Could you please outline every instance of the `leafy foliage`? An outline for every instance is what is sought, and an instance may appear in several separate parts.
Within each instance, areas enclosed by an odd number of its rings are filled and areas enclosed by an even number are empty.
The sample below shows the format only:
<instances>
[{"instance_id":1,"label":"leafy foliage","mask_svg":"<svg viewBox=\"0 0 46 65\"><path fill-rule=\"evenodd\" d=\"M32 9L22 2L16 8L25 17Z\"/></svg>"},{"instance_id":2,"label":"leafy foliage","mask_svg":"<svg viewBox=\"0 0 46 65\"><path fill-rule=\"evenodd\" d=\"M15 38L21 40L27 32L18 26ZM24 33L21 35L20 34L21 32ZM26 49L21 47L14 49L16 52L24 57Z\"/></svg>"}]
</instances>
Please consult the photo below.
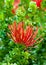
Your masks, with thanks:
<instances>
[{"instance_id":1,"label":"leafy foliage","mask_svg":"<svg viewBox=\"0 0 46 65\"><path fill-rule=\"evenodd\" d=\"M0 0L0 65L46 65L46 10L44 10L46 7L46 0L42 0L41 5L39 8L37 7L33 0L21 0L19 5L18 6L18 7L15 12L14 15L12 12L14 0ZM36 44L32 47L25 48L25 46L20 44L15 43L17 44L14 43L14 42L7 33L11 33L10 32L8 28L8 25L13 23L15 20L17 24L21 21L23 21L25 23L25 27L28 25L34 26L34 29L37 25L38 27L38 33L37 37L40 37L38 36L42 35L43 41L41 42L37 41L38 43L39 44L35 43Z\"/></svg>"}]
</instances>

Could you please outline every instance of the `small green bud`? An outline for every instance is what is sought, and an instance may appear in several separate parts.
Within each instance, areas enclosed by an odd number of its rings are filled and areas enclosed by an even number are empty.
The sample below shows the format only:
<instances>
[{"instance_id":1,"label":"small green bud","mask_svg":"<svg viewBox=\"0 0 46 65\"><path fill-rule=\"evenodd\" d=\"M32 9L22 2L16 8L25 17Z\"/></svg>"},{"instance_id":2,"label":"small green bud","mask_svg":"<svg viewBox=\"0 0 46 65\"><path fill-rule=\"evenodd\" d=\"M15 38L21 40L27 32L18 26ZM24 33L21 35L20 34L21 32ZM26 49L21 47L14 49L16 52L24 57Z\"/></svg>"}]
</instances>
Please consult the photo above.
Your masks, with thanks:
<instances>
[{"instance_id":1,"label":"small green bud","mask_svg":"<svg viewBox=\"0 0 46 65\"><path fill-rule=\"evenodd\" d=\"M24 17L26 13L26 12L24 8L25 7L19 7L16 11L16 15L19 16L20 16Z\"/></svg>"},{"instance_id":2,"label":"small green bud","mask_svg":"<svg viewBox=\"0 0 46 65\"><path fill-rule=\"evenodd\" d=\"M29 3L29 6L28 11L32 13L35 13L37 9L36 3L32 1Z\"/></svg>"}]
</instances>

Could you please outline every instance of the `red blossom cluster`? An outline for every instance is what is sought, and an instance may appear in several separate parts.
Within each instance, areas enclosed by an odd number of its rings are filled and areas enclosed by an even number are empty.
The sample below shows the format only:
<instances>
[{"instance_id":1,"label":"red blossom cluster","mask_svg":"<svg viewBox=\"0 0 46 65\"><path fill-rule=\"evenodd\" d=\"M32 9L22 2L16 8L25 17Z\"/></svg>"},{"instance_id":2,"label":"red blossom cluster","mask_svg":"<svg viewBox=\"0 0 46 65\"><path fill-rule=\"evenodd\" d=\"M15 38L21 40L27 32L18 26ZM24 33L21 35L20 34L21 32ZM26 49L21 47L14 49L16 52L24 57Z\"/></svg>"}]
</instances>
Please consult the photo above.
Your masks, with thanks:
<instances>
[{"instance_id":1,"label":"red blossom cluster","mask_svg":"<svg viewBox=\"0 0 46 65\"><path fill-rule=\"evenodd\" d=\"M36 28L35 32L31 26L27 26L25 30L24 28L24 24L25 23L21 22L17 25L15 21L13 24L8 26L11 32L11 35L15 43L16 42L22 44L24 44L26 47L31 46L38 40L35 40L35 38L38 32L38 28Z\"/></svg>"},{"instance_id":2,"label":"red blossom cluster","mask_svg":"<svg viewBox=\"0 0 46 65\"><path fill-rule=\"evenodd\" d=\"M19 4L20 4L20 0L14 0L12 12L14 14L16 10L17 9Z\"/></svg>"},{"instance_id":3,"label":"red blossom cluster","mask_svg":"<svg viewBox=\"0 0 46 65\"><path fill-rule=\"evenodd\" d=\"M41 4L42 0L34 0L32 1L36 2L37 7L41 7Z\"/></svg>"}]
</instances>

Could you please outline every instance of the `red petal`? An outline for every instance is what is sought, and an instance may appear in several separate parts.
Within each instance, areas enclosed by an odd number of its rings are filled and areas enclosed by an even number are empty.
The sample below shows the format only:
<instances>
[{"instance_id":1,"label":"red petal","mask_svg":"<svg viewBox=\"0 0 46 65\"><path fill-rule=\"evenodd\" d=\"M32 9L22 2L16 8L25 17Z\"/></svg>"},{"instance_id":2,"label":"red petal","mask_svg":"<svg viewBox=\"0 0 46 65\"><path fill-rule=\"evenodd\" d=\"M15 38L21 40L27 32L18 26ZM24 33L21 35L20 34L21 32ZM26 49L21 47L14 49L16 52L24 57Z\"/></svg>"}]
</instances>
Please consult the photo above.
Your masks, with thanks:
<instances>
[{"instance_id":1,"label":"red petal","mask_svg":"<svg viewBox=\"0 0 46 65\"><path fill-rule=\"evenodd\" d=\"M37 28L33 35L32 34L31 38L28 38L30 39L26 41L26 46L31 46L37 41L33 39L36 37L36 36L38 32L38 28Z\"/></svg>"},{"instance_id":2,"label":"red petal","mask_svg":"<svg viewBox=\"0 0 46 65\"><path fill-rule=\"evenodd\" d=\"M39 8L41 5L42 0L32 0L37 3L36 4Z\"/></svg>"},{"instance_id":3,"label":"red petal","mask_svg":"<svg viewBox=\"0 0 46 65\"><path fill-rule=\"evenodd\" d=\"M22 27L23 29L23 22L20 22L17 27L17 28L19 32Z\"/></svg>"},{"instance_id":4,"label":"red petal","mask_svg":"<svg viewBox=\"0 0 46 65\"><path fill-rule=\"evenodd\" d=\"M23 22L20 22L18 25L17 29L20 35L20 37L19 38L21 39L21 43L22 42L24 35L23 24Z\"/></svg>"},{"instance_id":5,"label":"red petal","mask_svg":"<svg viewBox=\"0 0 46 65\"><path fill-rule=\"evenodd\" d=\"M31 39L26 42L26 46L33 46L36 41L37 40L35 40L31 38Z\"/></svg>"},{"instance_id":6,"label":"red petal","mask_svg":"<svg viewBox=\"0 0 46 65\"><path fill-rule=\"evenodd\" d=\"M14 3L15 5L20 3L20 0L14 0Z\"/></svg>"},{"instance_id":7,"label":"red petal","mask_svg":"<svg viewBox=\"0 0 46 65\"><path fill-rule=\"evenodd\" d=\"M12 35L15 36L16 34L16 22L14 22L12 26L14 28L12 30L14 34Z\"/></svg>"},{"instance_id":8,"label":"red petal","mask_svg":"<svg viewBox=\"0 0 46 65\"><path fill-rule=\"evenodd\" d=\"M18 31L16 31L16 35L15 38L16 36L16 41L21 43L20 35Z\"/></svg>"},{"instance_id":9,"label":"red petal","mask_svg":"<svg viewBox=\"0 0 46 65\"><path fill-rule=\"evenodd\" d=\"M13 35L14 36L15 36L16 28L16 22L12 23L14 24L8 26L10 30Z\"/></svg>"},{"instance_id":10,"label":"red petal","mask_svg":"<svg viewBox=\"0 0 46 65\"><path fill-rule=\"evenodd\" d=\"M22 43L23 41L24 36L24 32L23 28L21 28L20 32L20 36Z\"/></svg>"},{"instance_id":11,"label":"red petal","mask_svg":"<svg viewBox=\"0 0 46 65\"><path fill-rule=\"evenodd\" d=\"M24 39L24 42L26 42L32 35L33 30L32 29L30 26L28 26L26 32Z\"/></svg>"},{"instance_id":12,"label":"red petal","mask_svg":"<svg viewBox=\"0 0 46 65\"><path fill-rule=\"evenodd\" d=\"M20 1L21 0L14 0L14 6L15 8L19 5Z\"/></svg>"},{"instance_id":13,"label":"red petal","mask_svg":"<svg viewBox=\"0 0 46 65\"><path fill-rule=\"evenodd\" d=\"M28 41L25 43L26 47L30 46L30 41Z\"/></svg>"}]
</instances>

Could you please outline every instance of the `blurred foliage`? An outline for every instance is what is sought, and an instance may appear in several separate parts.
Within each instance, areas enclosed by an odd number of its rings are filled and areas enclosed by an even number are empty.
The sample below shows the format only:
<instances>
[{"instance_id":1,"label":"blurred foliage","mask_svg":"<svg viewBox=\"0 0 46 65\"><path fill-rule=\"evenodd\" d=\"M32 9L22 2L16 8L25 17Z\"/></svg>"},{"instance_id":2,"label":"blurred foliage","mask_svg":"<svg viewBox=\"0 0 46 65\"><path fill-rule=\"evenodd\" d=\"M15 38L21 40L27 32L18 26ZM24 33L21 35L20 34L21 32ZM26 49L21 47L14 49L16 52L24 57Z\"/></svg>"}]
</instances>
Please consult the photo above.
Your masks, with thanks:
<instances>
[{"instance_id":1,"label":"blurred foliage","mask_svg":"<svg viewBox=\"0 0 46 65\"><path fill-rule=\"evenodd\" d=\"M34 2L30 2L30 0L21 0L21 2L17 10L16 9L16 14L15 16L12 12L13 4L14 0L0 0L0 65L46 65L46 11L44 11L44 8L46 8L46 0L43 0L41 4L41 8L37 8L36 4ZM29 24L30 25L35 26L33 27L38 26L38 28L39 28L37 37L39 37L41 34L43 38L43 41L39 43L38 41L38 44L35 44L34 47L30 47L26 49L25 46L17 44L14 43L13 40L8 37L7 33L9 32L8 25L14 22L16 20L17 23L21 21L24 21L25 25L25 26Z\"/></svg>"}]
</instances>

